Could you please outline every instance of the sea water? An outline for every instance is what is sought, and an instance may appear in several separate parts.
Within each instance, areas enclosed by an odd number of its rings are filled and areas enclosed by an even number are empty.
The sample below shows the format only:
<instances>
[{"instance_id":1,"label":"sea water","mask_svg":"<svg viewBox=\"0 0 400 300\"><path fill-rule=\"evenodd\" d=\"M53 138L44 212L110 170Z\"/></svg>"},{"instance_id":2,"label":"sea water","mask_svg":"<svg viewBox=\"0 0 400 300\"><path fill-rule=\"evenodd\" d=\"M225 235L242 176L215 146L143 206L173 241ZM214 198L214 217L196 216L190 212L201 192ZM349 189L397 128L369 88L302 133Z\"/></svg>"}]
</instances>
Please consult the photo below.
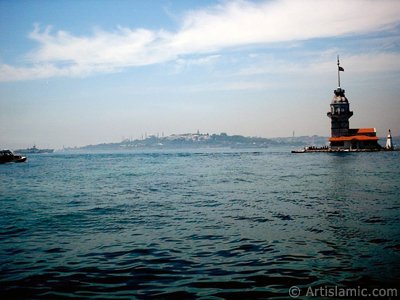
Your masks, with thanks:
<instances>
[{"instance_id":1,"label":"sea water","mask_svg":"<svg viewBox=\"0 0 400 300\"><path fill-rule=\"evenodd\" d=\"M296 286L304 296L307 289L327 287L396 288L400 280L400 152L358 153L317 153L291 154L289 149L207 150L168 150L109 153L62 153L31 155L26 163L0 165L0 291L2 299L26 298L147 299L242 299L289 298L289 288Z\"/></svg>"}]
</instances>

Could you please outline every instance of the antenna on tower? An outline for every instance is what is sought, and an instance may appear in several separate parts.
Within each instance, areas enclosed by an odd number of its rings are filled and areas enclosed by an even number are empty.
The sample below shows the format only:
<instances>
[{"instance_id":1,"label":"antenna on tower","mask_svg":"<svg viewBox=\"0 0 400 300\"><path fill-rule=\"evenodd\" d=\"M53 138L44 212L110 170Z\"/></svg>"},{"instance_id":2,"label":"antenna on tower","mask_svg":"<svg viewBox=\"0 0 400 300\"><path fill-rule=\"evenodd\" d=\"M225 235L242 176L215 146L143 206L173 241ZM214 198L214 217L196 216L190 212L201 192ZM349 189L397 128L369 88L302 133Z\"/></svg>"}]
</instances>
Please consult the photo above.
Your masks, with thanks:
<instances>
[{"instance_id":1,"label":"antenna on tower","mask_svg":"<svg viewBox=\"0 0 400 300\"><path fill-rule=\"evenodd\" d=\"M340 66L339 55L337 55L337 59L338 73L338 88L340 88L340 71L345 71L343 70L345 69Z\"/></svg>"}]
</instances>

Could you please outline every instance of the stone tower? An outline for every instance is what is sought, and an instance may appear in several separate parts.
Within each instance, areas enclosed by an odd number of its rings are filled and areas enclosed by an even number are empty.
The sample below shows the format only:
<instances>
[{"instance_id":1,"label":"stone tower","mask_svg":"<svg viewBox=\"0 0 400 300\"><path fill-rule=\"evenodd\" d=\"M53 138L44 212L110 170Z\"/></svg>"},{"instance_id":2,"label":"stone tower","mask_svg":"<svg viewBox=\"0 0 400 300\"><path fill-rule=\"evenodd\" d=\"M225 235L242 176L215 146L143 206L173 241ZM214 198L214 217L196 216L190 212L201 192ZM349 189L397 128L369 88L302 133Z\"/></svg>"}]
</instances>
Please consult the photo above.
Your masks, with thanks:
<instances>
[{"instance_id":1,"label":"stone tower","mask_svg":"<svg viewBox=\"0 0 400 300\"><path fill-rule=\"evenodd\" d=\"M331 111L326 114L331 120L331 137L349 136L349 120L353 113L350 109L348 100L345 95L345 90L340 87L340 72L345 70L341 66L340 68L339 56L337 60L338 70L338 88L334 92L334 96L330 105Z\"/></svg>"}]
</instances>

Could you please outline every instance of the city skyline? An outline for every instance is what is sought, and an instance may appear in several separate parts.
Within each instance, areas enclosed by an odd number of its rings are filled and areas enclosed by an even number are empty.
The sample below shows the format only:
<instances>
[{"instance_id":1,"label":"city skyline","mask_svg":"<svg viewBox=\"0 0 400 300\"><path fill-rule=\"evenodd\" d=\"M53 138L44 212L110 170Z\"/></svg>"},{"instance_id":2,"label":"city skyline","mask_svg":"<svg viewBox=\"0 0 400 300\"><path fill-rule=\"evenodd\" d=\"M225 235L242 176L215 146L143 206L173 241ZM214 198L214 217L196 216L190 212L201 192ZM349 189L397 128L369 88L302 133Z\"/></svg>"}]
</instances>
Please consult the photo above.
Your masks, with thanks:
<instances>
[{"instance_id":1,"label":"city skyline","mask_svg":"<svg viewBox=\"0 0 400 300\"><path fill-rule=\"evenodd\" d=\"M341 59L341 85L345 90L354 114L350 127L376 127L380 137L384 137L390 127L394 135L399 135L400 87L400 2L394 1L258 1L161 1L0 1L0 138L2 147L19 148L33 145L58 148L120 141L122 136L137 139L143 134L200 132L238 134L248 136L272 137L298 135L314 135L329 136L330 122L326 115L337 84L337 54Z\"/></svg>"}]
</instances>

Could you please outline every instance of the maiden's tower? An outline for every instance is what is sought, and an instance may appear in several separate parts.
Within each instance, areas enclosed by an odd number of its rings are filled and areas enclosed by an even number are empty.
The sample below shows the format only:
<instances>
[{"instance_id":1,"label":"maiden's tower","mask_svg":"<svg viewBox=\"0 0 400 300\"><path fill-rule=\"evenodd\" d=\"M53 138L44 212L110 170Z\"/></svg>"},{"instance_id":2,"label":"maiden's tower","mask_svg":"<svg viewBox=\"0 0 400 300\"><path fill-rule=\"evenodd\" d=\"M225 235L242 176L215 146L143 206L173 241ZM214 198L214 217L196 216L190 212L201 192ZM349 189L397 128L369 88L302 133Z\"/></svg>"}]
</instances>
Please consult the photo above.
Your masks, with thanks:
<instances>
[{"instance_id":1,"label":"maiden's tower","mask_svg":"<svg viewBox=\"0 0 400 300\"><path fill-rule=\"evenodd\" d=\"M340 80L340 72L344 72L344 68L340 66L339 55L337 61L338 88L334 90L334 95L330 105L330 111L326 114L331 120L331 136L329 139L329 146L321 147L313 147L315 146L306 147L302 150L293 150L292 153L319 152L336 152L349 151L353 152L376 151L391 151L395 150L392 143L392 139L390 129L388 136L386 146L382 147L378 142L379 138L377 136L375 128L350 128L349 120L353 115L353 111L350 110L350 104L345 94L345 90L341 87Z\"/></svg>"},{"instance_id":2,"label":"maiden's tower","mask_svg":"<svg viewBox=\"0 0 400 300\"><path fill-rule=\"evenodd\" d=\"M356 151L371 150L379 150L382 148L378 143L378 139L375 128L361 128L353 129L349 128L349 120L353 113L350 109L350 104L345 94L345 90L340 87L340 73L345 70L340 66L339 57L338 57L337 61L338 71L338 88L334 91L334 95L330 107L331 108L327 115L331 120L331 137L329 140L331 150L352 150Z\"/></svg>"}]
</instances>

